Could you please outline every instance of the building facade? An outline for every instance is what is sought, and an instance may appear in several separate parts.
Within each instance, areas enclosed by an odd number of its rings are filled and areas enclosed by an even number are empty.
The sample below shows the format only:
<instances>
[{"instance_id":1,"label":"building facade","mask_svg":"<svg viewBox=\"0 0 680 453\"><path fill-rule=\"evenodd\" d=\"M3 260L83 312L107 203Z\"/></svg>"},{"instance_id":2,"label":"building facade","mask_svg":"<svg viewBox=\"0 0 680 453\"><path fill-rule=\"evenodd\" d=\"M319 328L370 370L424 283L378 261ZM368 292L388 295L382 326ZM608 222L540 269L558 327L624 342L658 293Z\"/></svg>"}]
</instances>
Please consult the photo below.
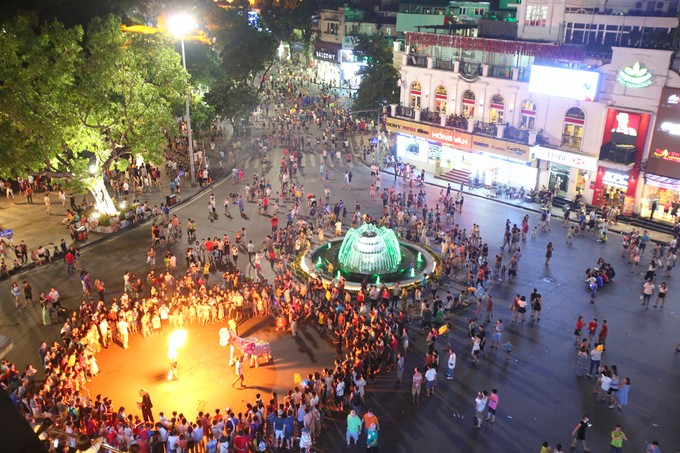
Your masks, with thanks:
<instances>
[{"instance_id":1,"label":"building facade","mask_svg":"<svg viewBox=\"0 0 680 453\"><path fill-rule=\"evenodd\" d=\"M669 201L678 202L678 195L669 193L679 181L649 177L653 169L660 178L672 178L677 173L658 171L668 165L658 165L643 173L653 135L675 132L672 121L662 130L655 126L659 103L669 96L667 87L680 87L680 77L670 69L672 51L614 47L607 63L597 66L584 64L587 59L582 46L506 41L416 33L408 35L409 52L402 63L400 105L392 107L386 129L395 134L397 155L421 167L441 174L452 170L467 174L470 180L481 185L503 184L527 189L547 187L557 189L559 195L572 199L579 193L591 204L618 204L624 214L648 214L655 199L659 210ZM662 159L680 162L673 149L667 150L662 136L658 153Z\"/></svg>"}]
</instances>

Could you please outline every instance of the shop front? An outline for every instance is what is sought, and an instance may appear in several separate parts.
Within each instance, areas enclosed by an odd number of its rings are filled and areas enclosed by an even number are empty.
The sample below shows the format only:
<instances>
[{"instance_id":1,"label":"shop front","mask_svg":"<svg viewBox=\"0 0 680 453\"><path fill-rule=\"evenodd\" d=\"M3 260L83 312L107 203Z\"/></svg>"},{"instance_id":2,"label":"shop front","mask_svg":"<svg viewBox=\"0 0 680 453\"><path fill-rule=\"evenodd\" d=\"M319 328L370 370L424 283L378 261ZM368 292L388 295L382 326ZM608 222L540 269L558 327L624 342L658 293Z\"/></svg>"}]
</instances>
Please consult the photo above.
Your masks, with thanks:
<instances>
[{"instance_id":1,"label":"shop front","mask_svg":"<svg viewBox=\"0 0 680 453\"><path fill-rule=\"evenodd\" d=\"M489 187L496 185L507 185L528 190L535 188L538 171L533 160L533 154L528 146L482 136L477 136L453 130L392 118L386 120L386 131L395 133L396 153L399 158L419 168L437 174L444 173L452 169L462 170L470 174L470 179L477 185Z\"/></svg>"},{"instance_id":2,"label":"shop front","mask_svg":"<svg viewBox=\"0 0 680 453\"><path fill-rule=\"evenodd\" d=\"M640 215L662 221L676 223L680 220L678 213L680 206L680 143L678 139L680 135L680 89L665 87L662 91L659 107L657 113L656 127L653 133L648 156L640 206Z\"/></svg>"},{"instance_id":3,"label":"shop front","mask_svg":"<svg viewBox=\"0 0 680 453\"><path fill-rule=\"evenodd\" d=\"M539 167L540 171L539 182L539 188L544 186L550 189L557 189L557 195L572 200L579 194L588 199L592 198L591 180L594 181L598 166L598 160L596 156L591 156L540 146L530 148L535 157L540 160Z\"/></svg>"},{"instance_id":4,"label":"shop front","mask_svg":"<svg viewBox=\"0 0 680 453\"><path fill-rule=\"evenodd\" d=\"M340 46L336 44L318 41L314 45L313 59L312 63L316 69L317 77L321 81L336 86L340 83L341 77L341 68L338 62L338 54L340 50Z\"/></svg>"}]
</instances>

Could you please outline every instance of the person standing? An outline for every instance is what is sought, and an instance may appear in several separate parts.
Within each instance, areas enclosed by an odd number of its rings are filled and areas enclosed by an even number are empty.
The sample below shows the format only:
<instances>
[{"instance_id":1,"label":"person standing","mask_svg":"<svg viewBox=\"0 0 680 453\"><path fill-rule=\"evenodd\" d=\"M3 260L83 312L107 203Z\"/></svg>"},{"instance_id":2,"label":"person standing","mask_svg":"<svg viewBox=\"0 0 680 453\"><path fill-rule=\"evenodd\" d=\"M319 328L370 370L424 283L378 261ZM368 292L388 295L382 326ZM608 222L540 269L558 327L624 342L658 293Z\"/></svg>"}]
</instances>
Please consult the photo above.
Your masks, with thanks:
<instances>
[{"instance_id":1,"label":"person standing","mask_svg":"<svg viewBox=\"0 0 680 453\"><path fill-rule=\"evenodd\" d=\"M117 330L120 336L120 340L124 349L128 349L129 347L128 343L129 339L129 325L125 318L121 316L119 320L116 325Z\"/></svg>"},{"instance_id":2,"label":"person standing","mask_svg":"<svg viewBox=\"0 0 680 453\"><path fill-rule=\"evenodd\" d=\"M582 346L579 350L577 358L577 362L576 375L578 377L583 377L585 373L586 368L586 364L588 357L587 350L586 346Z\"/></svg>"},{"instance_id":3,"label":"person standing","mask_svg":"<svg viewBox=\"0 0 680 453\"><path fill-rule=\"evenodd\" d=\"M245 387L244 380L243 359L243 355L236 360L235 365L235 371L236 377L232 383L232 388L240 379L240 385L241 387Z\"/></svg>"},{"instance_id":4,"label":"person standing","mask_svg":"<svg viewBox=\"0 0 680 453\"><path fill-rule=\"evenodd\" d=\"M628 440L625 434L621 429L621 425L617 424L614 429L611 433L611 442L610 444L612 453L622 453L623 442Z\"/></svg>"},{"instance_id":5,"label":"person standing","mask_svg":"<svg viewBox=\"0 0 680 453\"><path fill-rule=\"evenodd\" d=\"M475 399L475 408L476 412L475 417L475 423L474 427L481 430L482 425L483 417L487 404L489 400L488 396L488 392L485 390L478 393Z\"/></svg>"},{"instance_id":6,"label":"person standing","mask_svg":"<svg viewBox=\"0 0 680 453\"><path fill-rule=\"evenodd\" d=\"M432 364L428 365L428 369L425 374L426 386L426 396L429 398L435 394L435 383L437 375L437 371Z\"/></svg>"},{"instance_id":7,"label":"person standing","mask_svg":"<svg viewBox=\"0 0 680 453\"><path fill-rule=\"evenodd\" d=\"M27 307L28 302L30 301L32 307L35 307L33 299L32 288L30 284L26 281L23 281L22 286L25 301L24 302Z\"/></svg>"},{"instance_id":8,"label":"person standing","mask_svg":"<svg viewBox=\"0 0 680 453\"><path fill-rule=\"evenodd\" d=\"M149 394L146 390L142 388L139 392L139 396L142 397L142 401L138 403L139 408L141 409L144 421L147 422L155 423L152 411L153 405Z\"/></svg>"},{"instance_id":9,"label":"person standing","mask_svg":"<svg viewBox=\"0 0 680 453\"><path fill-rule=\"evenodd\" d=\"M486 420L492 422L490 423L495 423L496 411L499 400L497 389L491 389L491 394L488 400L488 410Z\"/></svg>"},{"instance_id":10,"label":"person standing","mask_svg":"<svg viewBox=\"0 0 680 453\"><path fill-rule=\"evenodd\" d=\"M602 347L602 351L606 350L605 349L605 343L608 333L608 328L607 321L605 320L604 319L598 336L598 343L603 346Z\"/></svg>"},{"instance_id":11,"label":"person standing","mask_svg":"<svg viewBox=\"0 0 680 453\"><path fill-rule=\"evenodd\" d=\"M586 434L587 428L591 426L589 422L589 417L585 414L580 421L575 427L572 432L573 439L571 445L571 449L575 449L578 441L581 441L584 452L591 452L587 447L586 440Z\"/></svg>"},{"instance_id":12,"label":"person standing","mask_svg":"<svg viewBox=\"0 0 680 453\"><path fill-rule=\"evenodd\" d=\"M645 306L645 309L648 310L650 301L655 289L655 286L652 279L647 279L643 285L641 296L642 300L642 304L641 305Z\"/></svg>"},{"instance_id":13,"label":"person standing","mask_svg":"<svg viewBox=\"0 0 680 453\"><path fill-rule=\"evenodd\" d=\"M549 242L546 247L546 255L545 265L549 265L550 260L552 256L554 247L552 242Z\"/></svg>"},{"instance_id":14,"label":"person standing","mask_svg":"<svg viewBox=\"0 0 680 453\"><path fill-rule=\"evenodd\" d=\"M414 404L419 402L419 400L423 379L422 375L419 371L418 366L414 370L412 385L412 399Z\"/></svg>"},{"instance_id":15,"label":"person standing","mask_svg":"<svg viewBox=\"0 0 680 453\"><path fill-rule=\"evenodd\" d=\"M659 301L661 301L660 306L661 309L662 307L663 309L665 300L668 290L666 282L663 282L659 285L657 297L654 306L655 309L659 303Z\"/></svg>"},{"instance_id":16,"label":"person standing","mask_svg":"<svg viewBox=\"0 0 680 453\"><path fill-rule=\"evenodd\" d=\"M598 371L600 366L602 353L603 349L600 344L596 344L594 348L590 351L590 364L589 371L587 375L588 378L591 378L593 374L593 370Z\"/></svg>"},{"instance_id":17,"label":"person standing","mask_svg":"<svg viewBox=\"0 0 680 453\"><path fill-rule=\"evenodd\" d=\"M449 350L449 356L447 364L446 380L453 380L454 376L454 372L456 365L456 355L453 349L451 347Z\"/></svg>"},{"instance_id":18,"label":"person standing","mask_svg":"<svg viewBox=\"0 0 680 453\"><path fill-rule=\"evenodd\" d=\"M397 382L397 386L400 386L402 382L404 370L405 370L405 360L401 353L397 353L396 364Z\"/></svg>"}]
</instances>

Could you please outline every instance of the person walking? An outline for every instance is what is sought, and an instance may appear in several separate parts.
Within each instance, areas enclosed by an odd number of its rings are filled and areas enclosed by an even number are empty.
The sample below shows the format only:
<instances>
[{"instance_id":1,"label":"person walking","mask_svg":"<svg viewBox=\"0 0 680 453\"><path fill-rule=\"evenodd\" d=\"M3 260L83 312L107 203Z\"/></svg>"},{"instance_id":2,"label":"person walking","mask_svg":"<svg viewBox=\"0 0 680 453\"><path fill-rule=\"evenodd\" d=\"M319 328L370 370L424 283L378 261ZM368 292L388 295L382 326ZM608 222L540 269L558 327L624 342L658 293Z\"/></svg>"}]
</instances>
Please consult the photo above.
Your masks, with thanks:
<instances>
[{"instance_id":1,"label":"person walking","mask_svg":"<svg viewBox=\"0 0 680 453\"><path fill-rule=\"evenodd\" d=\"M347 424L346 437L347 447L351 447L351 440L354 439L355 446L356 444L357 446L361 432L362 420L357 414L355 410L351 410L347 417Z\"/></svg>"},{"instance_id":2,"label":"person walking","mask_svg":"<svg viewBox=\"0 0 680 453\"><path fill-rule=\"evenodd\" d=\"M366 449L366 453L378 453L378 431L375 423L372 423L367 430Z\"/></svg>"},{"instance_id":3,"label":"person walking","mask_svg":"<svg viewBox=\"0 0 680 453\"><path fill-rule=\"evenodd\" d=\"M51 215L51 201L49 196L49 192L46 192L44 196L45 211L46 215Z\"/></svg>"},{"instance_id":4,"label":"person walking","mask_svg":"<svg viewBox=\"0 0 680 453\"><path fill-rule=\"evenodd\" d=\"M397 353L396 362L397 384L397 386L400 386L402 382L403 378L403 374L405 369L405 360L401 353Z\"/></svg>"},{"instance_id":5,"label":"person walking","mask_svg":"<svg viewBox=\"0 0 680 453\"><path fill-rule=\"evenodd\" d=\"M19 309L21 304L20 301L21 291L18 285L18 283L14 282L13 282L10 289L10 292L15 302L15 308ZM25 302L24 304L24 308L26 306Z\"/></svg>"},{"instance_id":6,"label":"person walking","mask_svg":"<svg viewBox=\"0 0 680 453\"><path fill-rule=\"evenodd\" d=\"M648 310L650 301L655 289L655 286L652 279L647 279L643 285L641 296L642 301L641 305L645 306L645 309Z\"/></svg>"},{"instance_id":7,"label":"person walking","mask_svg":"<svg viewBox=\"0 0 680 453\"><path fill-rule=\"evenodd\" d=\"M584 415L580 421L575 427L572 432L573 439L570 447L572 450L576 448L577 441L581 441L584 452L590 452L590 449L587 448L586 439L586 432L588 427L592 426L589 421L588 415Z\"/></svg>"},{"instance_id":8,"label":"person walking","mask_svg":"<svg viewBox=\"0 0 680 453\"><path fill-rule=\"evenodd\" d=\"M611 444L610 442L611 449L611 453L622 453L623 442L628 440L625 434L621 429L621 425L617 424L614 429L611 433Z\"/></svg>"},{"instance_id":9,"label":"person walking","mask_svg":"<svg viewBox=\"0 0 680 453\"><path fill-rule=\"evenodd\" d=\"M234 373L236 374L236 378L231 384L232 388L238 381L241 381L241 387L245 387L246 386L243 382L245 378L245 376L243 373L243 356L240 356L234 363Z\"/></svg>"}]
</instances>

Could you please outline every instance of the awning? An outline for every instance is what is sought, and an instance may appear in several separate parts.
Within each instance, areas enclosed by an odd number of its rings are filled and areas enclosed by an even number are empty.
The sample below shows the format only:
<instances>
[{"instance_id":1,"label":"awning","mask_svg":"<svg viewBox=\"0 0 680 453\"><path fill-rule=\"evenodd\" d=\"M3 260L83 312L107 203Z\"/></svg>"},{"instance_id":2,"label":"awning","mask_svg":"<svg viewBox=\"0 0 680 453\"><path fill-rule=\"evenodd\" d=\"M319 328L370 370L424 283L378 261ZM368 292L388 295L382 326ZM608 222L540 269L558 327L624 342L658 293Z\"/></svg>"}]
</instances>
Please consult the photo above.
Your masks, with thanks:
<instances>
[{"instance_id":1,"label":"awning","mask_svg":"<svg viewBox=\"0 0 680 453\"><path fill-rule=\"evenodd\" d=\"M680 180L673 178L647 173L644 178L645 178L645 183L654 186L662 188L680 191Z\"/></svg>"}]
</instances>

